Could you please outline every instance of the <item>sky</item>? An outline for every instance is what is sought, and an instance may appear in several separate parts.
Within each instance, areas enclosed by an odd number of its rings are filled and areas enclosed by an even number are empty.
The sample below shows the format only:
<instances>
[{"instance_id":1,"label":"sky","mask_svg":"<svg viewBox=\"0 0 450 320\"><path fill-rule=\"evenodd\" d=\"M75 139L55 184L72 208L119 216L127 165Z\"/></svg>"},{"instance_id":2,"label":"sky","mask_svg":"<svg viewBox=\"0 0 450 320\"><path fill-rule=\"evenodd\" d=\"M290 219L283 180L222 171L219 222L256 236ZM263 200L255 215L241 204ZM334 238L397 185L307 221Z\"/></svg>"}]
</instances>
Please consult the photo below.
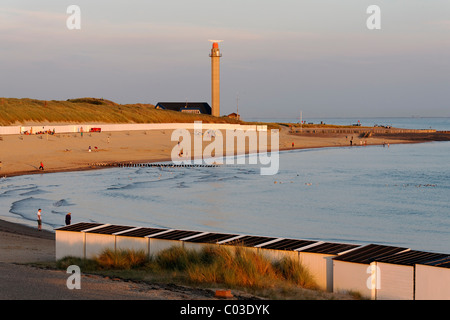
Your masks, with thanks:
<instances>
[{"instance_id":1,"label":"sky","mask_svg":"<svg viewBox=\"0 0 450 320\"><path fill-rule=\"evenodd\" d=\"M157 103L161 101L190 101L211 102L209 39L221 39L221 115L236 112L238 106L242 119L265 118L298 118L301 112L304 119L322 117L359 117L450 116L450 0L376 0L277 0L221 0L110 1L100 0L1 0L0 8L0 97L58 100L83 97L105 98L120 103ZM66 23L71 14L66 11L71 4L80 7L80 29L69 29ZM380 7L380 29L369 29L366 22L373 14L366 11L371 4Z\"/></svg>"}]
</instances>

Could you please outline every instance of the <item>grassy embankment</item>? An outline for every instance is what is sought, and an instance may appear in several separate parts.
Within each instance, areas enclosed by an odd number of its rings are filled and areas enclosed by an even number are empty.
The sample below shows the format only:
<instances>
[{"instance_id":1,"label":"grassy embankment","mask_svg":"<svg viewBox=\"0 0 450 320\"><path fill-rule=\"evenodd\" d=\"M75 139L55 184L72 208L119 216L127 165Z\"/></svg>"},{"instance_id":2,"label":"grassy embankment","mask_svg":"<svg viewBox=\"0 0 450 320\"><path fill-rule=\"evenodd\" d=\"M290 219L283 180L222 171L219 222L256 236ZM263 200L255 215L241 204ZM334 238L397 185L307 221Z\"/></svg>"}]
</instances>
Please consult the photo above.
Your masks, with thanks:
<instances>
[{"instance_id":1,"label":"grassy embankment","mask_svg":"<svg viewBox=\"0 0 450 320\"><path fill-rule=\"evenodd\" d=\"M249 122L241 121L224 116L220 117L214 117L209 115L184 113L168 110L157 110L153 104L144 104L140 103L132 104L119 104L109 100L94 98L85 98L69 99L65 101L53 100L49 101L25 98L21 99L13 98L0 98L0 126L22 125L38 123L150 123L190 123L194 121L201 121L205 123L260 124L268 125L269 128L280 128L280 126L286 127L290 125L298 128L300 124ZM303 124L303 128L315 127L332 128L340 126L321 124Z\"/></svg>"},{"instance_id":2,"label":"grassy embankment","mask_svg":"<svg viewBox=\"0 0 450 320\"><path fill-rule=\"evenodd\" d=\"M86 273L92 273L115 278L153 283L172 283L207 288L223 288L239 290L261 297L273 299L333 299L338 298L331 294L317 290L314 280L306 268L290 259L282 259L276 262L271 261L259 254L238 246L234 251L220 246L216 247L206 247L200 251L190 250L178 247L167 249L150 258L142 251L133 251L127 250L115 252L111 250L106 250L95 259L85 260L79 258L67 257L60 260L56 264L58 268L65 269L70 265L78 265Z\"/></svg>"},{"instance_id":3,"label":"grassy embankment","mask_svg":"<svg viewBox=\"0 0 450 320\"><path fill-rule=\"evenodd\" d=\"M245 123L238 120L226 117L214 117L209 115L199 114L192 114L166 110L155 109L155 106L151 104L120 104L104 99L89 98L69 99L66 101L58 101L54 100L48 101L32 99L0 98L0 126L6 126L31 123L175 123L201 121L205 123Z\"/></svg>"}]
</instances>

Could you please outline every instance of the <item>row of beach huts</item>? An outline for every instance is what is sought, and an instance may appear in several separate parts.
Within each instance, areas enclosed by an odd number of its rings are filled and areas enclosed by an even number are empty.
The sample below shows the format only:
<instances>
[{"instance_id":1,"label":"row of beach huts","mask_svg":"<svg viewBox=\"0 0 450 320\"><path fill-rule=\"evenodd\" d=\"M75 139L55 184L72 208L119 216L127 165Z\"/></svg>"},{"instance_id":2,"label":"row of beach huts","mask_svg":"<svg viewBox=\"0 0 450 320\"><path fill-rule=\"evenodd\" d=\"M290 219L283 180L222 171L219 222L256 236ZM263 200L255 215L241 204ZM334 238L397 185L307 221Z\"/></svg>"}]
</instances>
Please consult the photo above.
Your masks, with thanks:
<instances>
[{"instance_id":1,"label":"row of beach huts","mask_svg":"<svg viewBox=\"0 0 450 320\"><path fill-rule=\"evenodd\" d=\"M150 256L173 246L180 246L190 249L199 249L209 245L220 245L232 248L238 245L258 252L271 259L279 259L286 256L296 260L309 269L320 289L331 292L358 292L362 297L375 300L450 300L450 254L445 254L419 251L406 248L374 244L363 245L335 243L329 242L248 235L142 227L83 222L55 229L56 237L56 260L69 256L84 258L93 258L107 248L117 250L125 249L142 250Z\"/></svg>"}]
</instances>

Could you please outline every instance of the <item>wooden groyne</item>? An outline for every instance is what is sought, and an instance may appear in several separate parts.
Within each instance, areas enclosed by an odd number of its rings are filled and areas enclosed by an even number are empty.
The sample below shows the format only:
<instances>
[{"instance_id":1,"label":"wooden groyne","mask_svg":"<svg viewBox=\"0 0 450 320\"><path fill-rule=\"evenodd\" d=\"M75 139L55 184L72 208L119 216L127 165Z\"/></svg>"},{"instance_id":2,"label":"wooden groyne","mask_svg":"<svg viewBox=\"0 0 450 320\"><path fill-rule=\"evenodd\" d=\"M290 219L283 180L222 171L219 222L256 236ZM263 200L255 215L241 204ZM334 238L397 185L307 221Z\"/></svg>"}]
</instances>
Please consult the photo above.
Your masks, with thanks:
<instances>
[{"instance_id":1,"label":"wooden groyne","mask_svg":"<svg viewBox=\"0 0 450 320\"><path fill-rule=\"evenodd\" d=\"M95 163L91 163L90 166L95 167L107 167L130 168L134 167L139 168L149 167L164 168L184 168L205 167L217 167L220 165L214 164L185 164L163 163L131 163L133 162L125 163L113 163L101 162L97 162Z\"/></svg>"}]
</instances>

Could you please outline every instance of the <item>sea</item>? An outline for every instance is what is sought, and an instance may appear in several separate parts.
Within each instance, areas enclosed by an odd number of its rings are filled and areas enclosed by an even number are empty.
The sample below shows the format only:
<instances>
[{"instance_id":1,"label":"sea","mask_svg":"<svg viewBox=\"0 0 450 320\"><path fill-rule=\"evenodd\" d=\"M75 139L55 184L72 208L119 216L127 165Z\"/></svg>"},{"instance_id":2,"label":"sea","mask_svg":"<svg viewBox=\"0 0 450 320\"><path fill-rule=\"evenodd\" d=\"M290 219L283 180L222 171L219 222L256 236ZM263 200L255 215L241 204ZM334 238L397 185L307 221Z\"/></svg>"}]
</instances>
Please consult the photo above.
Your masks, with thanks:
<instances>
[{"instance_id":1,"label":"sea","mask_svg":"<svg viewBox=\"0 0 450 320\"><path fill-rule=\"evenodd\" d=\"M66 213L72 212L72 222L95 222L133 226L154 227L323 241L364 245L370 243L405 247L417 250L450 254L450 142L429 142L378 146L360 146L280 151L279 156L279 171L274 175L261 175L261 166L250 161L255 154L242 156L245 164L226 164L214 167L141 167L111 168L77 172L54 173L27 175L0 179L0 219L36 227L36 213L38 208L42 209L43 228L50 230L63 226ZM364 125L388 125L405 128L450 130L450 118L401 118L380 120L381 119L357 119ZM355 119L322 119L317 121L332 124L353 123Z\"/></svg>"},{"instance_id":2,"label":"sea","mask_svg":"<svg viewBox=\"0 0 450 320\"><path fill-rule=\"evenodd\" d=\"M446 131L450 130L450 117L394 117L390 118L386 117L380 117L360 118L356 117L352 118L309 118L302 116L304 117L290 118L256 118L242 119L248 121L268 122L283 123L300 123L301 120L305 124L325 124L350 126L359 124L362 126L390 126L395 128L416 129L434 129L438 131Z\"/></svg>"}]
</instances>

